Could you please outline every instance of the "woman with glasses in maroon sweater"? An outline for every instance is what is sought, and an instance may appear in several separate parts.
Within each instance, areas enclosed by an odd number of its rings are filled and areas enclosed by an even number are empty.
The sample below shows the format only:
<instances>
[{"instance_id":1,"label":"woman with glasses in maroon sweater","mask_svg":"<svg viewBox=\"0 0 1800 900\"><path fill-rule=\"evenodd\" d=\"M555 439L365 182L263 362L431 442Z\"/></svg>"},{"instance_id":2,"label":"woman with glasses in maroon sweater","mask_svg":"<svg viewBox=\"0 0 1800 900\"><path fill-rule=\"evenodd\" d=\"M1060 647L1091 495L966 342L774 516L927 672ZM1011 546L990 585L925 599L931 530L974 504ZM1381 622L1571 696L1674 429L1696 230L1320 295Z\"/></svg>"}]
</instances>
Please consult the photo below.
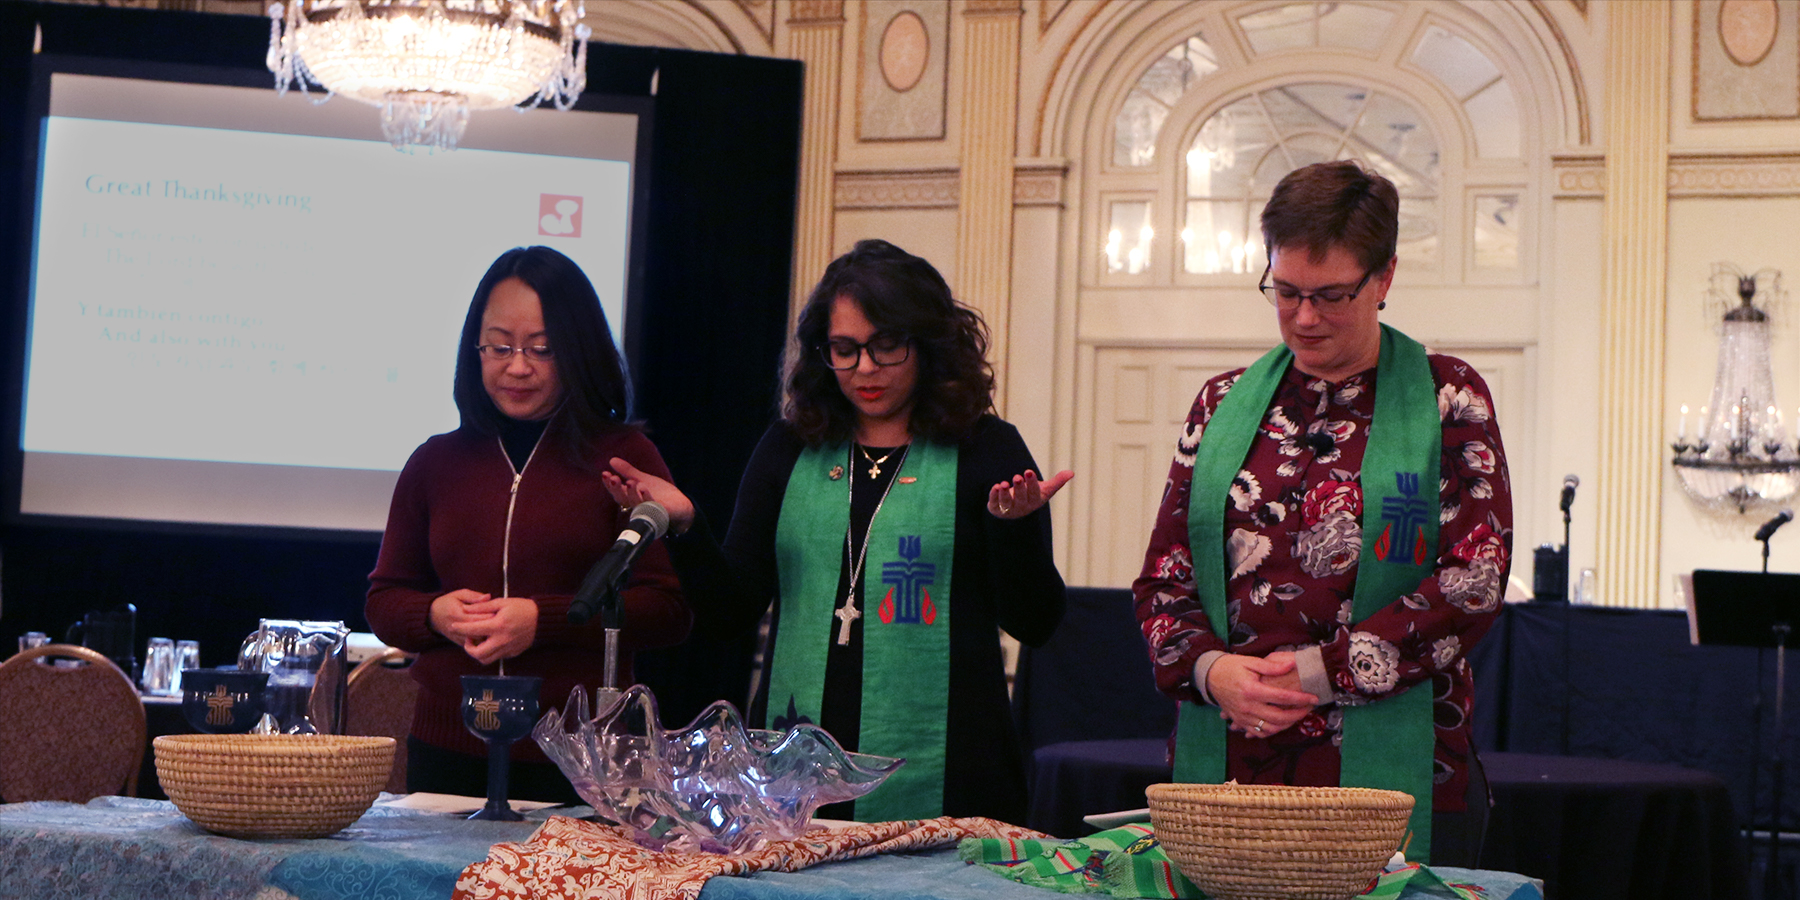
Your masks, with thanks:
<instances>
[{"instance_id":1,"label":"woman with glasses in maroon sweater","mask_svg":"<svg viewBox=\"0 0 1800 900\"><path fill-rule=\"evenodd\" d=\"M599 478L609 459L622 458L666 478L668 471L652 442L628 423L628 385L625 368L592 285L573 260L545 246L509 250L491 266L476 290L462 330L453 389L462 424L453 432L432 437L415 451L399 477L366 605L368 623L384 642L419 655L411 670L420 687L408 747L408 790L477 796L486 794L486 748L462 724L460 675L499 673L542 677L541 707L560 707L573 687L602 685L604 633L598 620L571 625L567 609L585 573L610 548L629 518ZM692 621L665 549L658 543L639 556L624 590L617 684L631 684L632 650L673 645L686 637ZM519 798L578 801L569 783L530 740L513 743L512 793Z\"/></svg>"}]
</instances>

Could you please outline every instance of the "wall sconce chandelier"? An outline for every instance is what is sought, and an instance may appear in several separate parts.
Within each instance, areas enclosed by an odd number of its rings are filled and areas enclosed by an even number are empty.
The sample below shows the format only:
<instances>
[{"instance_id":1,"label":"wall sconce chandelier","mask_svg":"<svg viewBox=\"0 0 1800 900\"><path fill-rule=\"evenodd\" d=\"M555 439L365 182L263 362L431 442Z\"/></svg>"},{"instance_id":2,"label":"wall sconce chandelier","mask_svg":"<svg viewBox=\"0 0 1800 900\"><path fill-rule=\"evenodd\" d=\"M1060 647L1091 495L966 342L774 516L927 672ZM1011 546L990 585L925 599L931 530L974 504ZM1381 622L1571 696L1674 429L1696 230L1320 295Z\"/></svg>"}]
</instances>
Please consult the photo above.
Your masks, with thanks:
<instances>
[{"instance_id":1,"label":"wall sconce chandelier","mask_svg":"<svg viewBox=\"0 0 1800 900\"><path fill-rule=\"evenodd\" d=\"M292 0L270 5L271 32L266 64L276 77L276 92L316 85L329 92L380 108L384 136L397 148L455 149L472 111L550 102L559 110L569 109L585 87L588 26L580 23L586 11L578 0Z\"/></svg>"},{"instance_id":2,"label":"wall sconce chandelier","mask_svg":"<svg viewBox=\"0 0 1800 900\"><path fill-rule=\"evenodd\" d=\"M1774 399L1770 359L1769 313L1754 302L1761 297L1765 307L1783 298L1779 270L1764 269L1748 276L1731 263L1714 263L1707 297L1726 308L1722 317L1718 363L1709 405L1701 408L1697 433L1689 436L1687 406L1683 406L1672 462L1684 492L1705 507L1739 512L1780 503L1800 489L1800 451L1791 440Z\"/></svg>"}]
</instances>

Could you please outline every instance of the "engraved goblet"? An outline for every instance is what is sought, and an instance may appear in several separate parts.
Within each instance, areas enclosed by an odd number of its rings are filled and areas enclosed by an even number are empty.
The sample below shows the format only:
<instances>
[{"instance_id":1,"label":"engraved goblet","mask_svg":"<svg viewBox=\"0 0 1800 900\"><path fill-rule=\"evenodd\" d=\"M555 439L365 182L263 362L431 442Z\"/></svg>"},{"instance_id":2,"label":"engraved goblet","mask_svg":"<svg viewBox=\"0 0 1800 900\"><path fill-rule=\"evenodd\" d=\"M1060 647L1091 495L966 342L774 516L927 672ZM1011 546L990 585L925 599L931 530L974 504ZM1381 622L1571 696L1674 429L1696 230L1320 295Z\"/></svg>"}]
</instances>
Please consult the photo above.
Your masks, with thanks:
<instances>
[{"instance_id":1,"label":"engraved goblet","mask_svg":"<svg viewBox=\"0 0 1800 900\"><path fill-rule=\"evenodd\" d=\"M492 676L466 675L461 678L463 689L463 721L466 729L488 744L487 804L468 818L475 820L518 821L523 817L511 809L507 797L510 744L529 733L538 715L541 678L532 676Z\"/></svg>"},{"instance_id":2,"label":"engraved goblet","mask_svg":"<svg viewBox=\"0 0 1800 900\"><path fill-rule=\"evenodd\" d=\"M234 667L185 669L181 673L182 711L189 724L197 731L208 734L247 734L263 716L266 684L269 678L268 673L243 671Z\"/></svg>"}]
</instances>

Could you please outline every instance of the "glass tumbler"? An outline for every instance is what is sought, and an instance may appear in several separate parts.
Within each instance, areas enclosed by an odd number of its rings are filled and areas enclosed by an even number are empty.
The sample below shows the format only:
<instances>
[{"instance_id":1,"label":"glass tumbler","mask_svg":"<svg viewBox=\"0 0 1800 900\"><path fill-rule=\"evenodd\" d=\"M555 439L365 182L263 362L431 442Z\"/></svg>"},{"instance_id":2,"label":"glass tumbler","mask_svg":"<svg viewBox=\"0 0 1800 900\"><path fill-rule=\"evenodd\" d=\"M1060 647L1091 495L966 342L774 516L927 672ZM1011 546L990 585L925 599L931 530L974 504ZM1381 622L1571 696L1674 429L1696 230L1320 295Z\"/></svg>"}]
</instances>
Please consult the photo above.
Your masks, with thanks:
<instances>
[{"instance_id":1,"label":"glass tumbler","mask_svg":"<svg viewBox=\"0 0 1800 900\"><path fill-rule=\"evenodd\" d=\"M1577 604L1593 604L1597 602L1597 574L1595 568L1589 567L1581 569L1574 585L1574 591L1573 602Z\"/></svg>"},{"instance_id":2,"label":"glass tumbler","mask_svg":"<svg viewBox=\"0 0 1800 900\"><path fill-rule=\"evenodd\" d=\"M188 669L197 669L201 667L198 642L194 640L180 640L175 643L175 664L172 676L170 694L178 694L182 692L181 676L182 671Z\"/></svg>"},{"instance_id":3,"label":"glass tumbler","mask_svg":"<svg viewBox=\"0 0 1800 900\"><path fill-rule=\"evenodd\" d=\"M151 637L148 642L141 683L145 693L155 695L166 695L172 693L172 687L175 677L175 654L173 640L162 637Z\"/></svg>"}]
</instances>

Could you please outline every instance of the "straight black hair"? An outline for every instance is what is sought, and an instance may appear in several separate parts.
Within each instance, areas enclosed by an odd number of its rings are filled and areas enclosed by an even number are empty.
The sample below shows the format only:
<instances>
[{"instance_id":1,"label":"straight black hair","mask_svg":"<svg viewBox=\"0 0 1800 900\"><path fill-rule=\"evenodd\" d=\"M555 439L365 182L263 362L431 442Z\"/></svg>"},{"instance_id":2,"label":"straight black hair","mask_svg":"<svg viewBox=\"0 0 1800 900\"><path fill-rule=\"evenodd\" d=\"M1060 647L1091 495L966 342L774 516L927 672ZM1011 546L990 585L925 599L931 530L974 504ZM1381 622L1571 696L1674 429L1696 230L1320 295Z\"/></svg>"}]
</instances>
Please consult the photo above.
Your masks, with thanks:
<instances>
[{"instance_id":1,"label":"straight black hair","mask_svg":"<svg viewBox=\"0 0 1800 900\"><path fill-rule=\"evenodd\" d=\"M481 279L467 312L457 352L453 393L463 426L488 434L498 434L505 416L493 402L482 381L482 366L477 346L481 341L481 324L488 300L496 285L515 277L536 292L541 306L548 346L552 349L562 396L550 420L561 426L572 461L585 463L584 451L595 436L627 427L630 416L630 383L624 360L615 342L595 289L577 264L562 253L543 245L513 248L497 258Z\"/></svg>"}]
</instances>

